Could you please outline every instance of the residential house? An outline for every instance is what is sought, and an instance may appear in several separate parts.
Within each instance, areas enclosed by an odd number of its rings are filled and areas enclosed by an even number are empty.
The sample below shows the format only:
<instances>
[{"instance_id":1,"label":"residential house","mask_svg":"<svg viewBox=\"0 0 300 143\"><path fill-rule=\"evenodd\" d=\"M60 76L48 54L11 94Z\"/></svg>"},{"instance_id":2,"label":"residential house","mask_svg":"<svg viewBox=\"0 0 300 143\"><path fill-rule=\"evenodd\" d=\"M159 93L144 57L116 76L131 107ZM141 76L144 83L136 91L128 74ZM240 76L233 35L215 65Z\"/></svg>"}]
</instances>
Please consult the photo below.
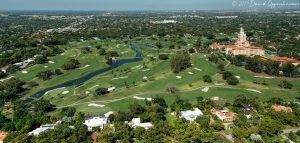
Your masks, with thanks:
<instances>
[{"instance_id":1,"label":"residential house","mask_svg":"<svg viewBox=\"0 0 300 143\"><path fill-rule=\"evenodd\" d=\"M181 111L179 114L179 118L183 118L191 122L196 120L196 118L204 114L202 112L200 109L196 108L193 109L195 110L191 110Z\"/></svg>"},{"instance_id":2,"label":"residential house","mask_svg":"<svg viewBox=\"0 0 300 143\"><path fill-rule=\"evenodd\" d=\"M47 125L43 125L36 129L28 133L28 135L32 135L36 136L45 131L49 129L54 129L54 125L52 124L45 124Z\"/></svg>"},{"instance_id":3,"label":"residential house","mask_svg":"<svg viewBox=\"0 0 300 143\"><path fill-rule=\"evenodd\" d=\"M93 129L103 129L105 124L109 123L109 121L107 117L102 117L104 118L100 117L95 117L87 119L84 121L84 124L88 127L88 131L93 131Z\"/></svg>"},{"instance_id":4,"label":"residential house","mask_svg":"<svg viewBox=\"0 0 300 143\"><path fill-rule=\"evenodd\" d=\"M231 112L227 110L220 110L213 108L212 110L211 108L211 113L217 116L221 121L226 122L230 122L234 120L235 118L235 113L233 112Z\"/></svg>"},{"instance_id":5,"label":"residential house","mask_svg":"<svg viewBox=\"0 0 300 143\"><path fill-rule=\"evenodd\" d=\"M287 107L279 105L272 105L272 109L278 112L281 111L288 112L292 112L292 108L291 107Z\"/></svg>"},{"instance_id":6,"label":"residential house","mask_svg":"<svg viewBox=\"0 0 300 143\"><path fill-rule=\"evenodd\" d=\"M146 130L152 127L153 126L151 122L141 123L140 118L134 118L131 120L132 121L128 123L132 128L141 127L145 129Z\"/></svg>"}]
</instances>

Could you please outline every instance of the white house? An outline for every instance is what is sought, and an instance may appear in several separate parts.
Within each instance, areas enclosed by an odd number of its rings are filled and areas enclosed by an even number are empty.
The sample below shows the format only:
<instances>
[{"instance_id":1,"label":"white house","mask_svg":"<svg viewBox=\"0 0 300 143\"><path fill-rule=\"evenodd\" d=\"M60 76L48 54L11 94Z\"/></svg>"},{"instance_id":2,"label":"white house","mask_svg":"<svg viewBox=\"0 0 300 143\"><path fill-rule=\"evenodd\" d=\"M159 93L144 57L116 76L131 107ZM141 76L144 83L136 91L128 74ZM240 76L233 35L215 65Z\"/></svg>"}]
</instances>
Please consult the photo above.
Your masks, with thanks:
<instances>
[{"instance_id":1,"label":"white house","mask_svg":"<svg viewBox=\"0 0 300 143\"><path fill-rule=\"evenodd\" d=\"M50 124L45 124L47 125L43 125L36 129L28 133L28 135L34 135L34 136L38 135L43 132L49 129L54 129L54 125Z\"/></svg>"},{"instance_id":2,"label":"white house","mask_svg":"<svg viewBox=\"0 0 300 143\"><path fill-rule=\"evenodd\" d=\"M199 116L203 115L202 111L200 109L196 108L193 109L195 110L191 110L181 111L179 114L179 118L183 118L191 122L193 121Z\"/></svg>"},{"instance_id":3,"label":"white house","mask_svg":"<svg viewBox=\"0 0 300 143\"><path fill-rule=\"evenodd\" d=\"M93 128L98 128L103 129L105 124L109 123L108 122L108 118L104 117L105 118L97 117L92 117L94 118L86 119L84 122L84 124L88 127L88 131L93 131Z\"/></svg>"},{"instance_id":4,"label":"white house","mask_svg":"<svg viewBox=\"0 0 300 143\"><path fill-rule=\"evenodd\" d=\"M152 127L153 126L151 122L141 123L140 118L133 118L131 122L129 124L132 128L141 127L145 129L146 130Z\"/></svg>"}]
</instances>

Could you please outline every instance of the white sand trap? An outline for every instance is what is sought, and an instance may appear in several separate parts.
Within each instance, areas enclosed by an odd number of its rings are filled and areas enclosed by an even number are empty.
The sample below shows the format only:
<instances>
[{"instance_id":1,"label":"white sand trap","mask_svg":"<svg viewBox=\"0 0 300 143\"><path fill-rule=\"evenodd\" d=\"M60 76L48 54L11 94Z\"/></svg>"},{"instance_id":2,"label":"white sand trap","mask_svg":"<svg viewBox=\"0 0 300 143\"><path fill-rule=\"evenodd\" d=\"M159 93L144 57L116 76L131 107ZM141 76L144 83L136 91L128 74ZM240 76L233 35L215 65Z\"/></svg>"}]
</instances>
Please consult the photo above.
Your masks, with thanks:
<instances>
[{"instance_id":1,"label":"white sand trap","mask_svg":"<svg viewBox=\"0 0 300 143\"><path fill-rule=\"evenodd\" d=\"M259 76L253 76L257 78L261 78L272 79L276 77L271 77Z\"/></svg>"},{"instance_id":2,"label":"white sand trap","mask_svg":"<svg viewBox=\"0 0 300 143\"><path fill-rule=\"evenodd\" d=\"M48 93L53 91L63 89L67 87L63 87L61 88L57 88L46 92L44 95L48 94Z\"/></svg>"},{"instance_id":3,"label":"white sand trap","mask_svg":"<svg viewBox=\"0 0 300 143\"><path fill-rule=\"evenodd\" d=\"M21 71L21 73L26 74L29 72L27 71L23 70L25 71Z\"/></svg>"},{"instance_id":4,"label":"white sand trap","mask_svg":"<svg viewBox=\"0 0 300 143\"><path fill-rule=\"evenodd\" d=\"M203 56L206 57L206 55Z\"/></svg>"},{"instance_id":5,"label":"white sand trap","mask_svg":"<svg viewBox=\"0 0 300 143\"><path fill-rule=\"evenodd\" d=\"M87 105L90 107L105 107L105 105L95 104L96 103L92 103Z\"/></svg>"},{"instance_id":6,"label":"white sand trap","mask_svg":"<svg viewBox=\"0 0 300 143\"><path fill-rule=\"evenodd\" d=\"M209 61L207 58L206 61Z\"/></svg>"},{"instance_id":7,"label":"white sand trap","mask_svg":"<svg viewBox=\"0 0 300 143\"><path fill-rule=\"evenodd\" d=\"M188 72L188 74L193 75L195 73L191 72Z\"/></svg>"},{"instance_id":8,"label":"white sand trap","mask_svg":"<svg viewBox=\"0 0 300 143\"><path fill-rule=\"evenodd\" d=\"M114 113L113 111L109 111L103 115L108 118L108 117Z\"/></svg>"},{"instance_id":9,"label":"white sand trap","mask_svg":"<svg viewBox=\"0 0 300 143\"><path fill-rule=\"evenodd\" d=\"M150 69L146 69L142 70L143 72L148 71L150 71Z\"/></svg>"},{"instance_id":10,"label":"white sand trap","mask_svg":"<svg viewBox=\"0 0 300 143\"><path fill-rule=\"evenodd\" d=\"M64 95L70 93L70 91L63 91L62 94Z\"/></svg>"},{"instance_id":11,"label":"white sand trap","mask_svg":"<svg viewBox=\"0 0 300 143\"><path fill-rule=\"evenodd\" d=\"M217 97L212 97L211 99L215 101L219 100L221 98Z\"/></svg>"},{"instance_id":12,"label":"white sand trap","mask_svg":"<svg viewBox=\"0 0 300 143\"><path fill-rule=\"evenodd\" d=\"M91 90L94 88L98 87L100 85L96 85L88 89Z\"/></svg>"},{"instance_id":13,"label":"white sand trap","mask_svg":"<svg viewBox=\"0 0 300 143\"><path fill-rule=\"evenodd\" d=\"M214 85L219 86L225 85L225 83L214 83Z\"/></svg>"},{"instance_id":14,"label":"white sand trap","mask_svg":"<svg viewBox=\"0 0 300 143\"><path fill-rule=\"evenodd\" d=\"M125 79L129 77L127 76L123 76L125 77L113 78L112 80Z\"/></svg>"},{"instance_id":15,"label":"white sand trap","mask_svg":"<svg viewBox=\"0 0 300 143\"><path fill-rule=\"evenodd\" d=\"M10 76L10 77L3 79L0 80L2 82L9 79L13 78L15 76Z\"/></svg>"},{"instance_id":16,"label":"white sand trap","mask_svg":"<svg viewBox=\"0 0 300 143\"><path fill-rule=\"evenodd\" d=\"M238 79L240 79L240 76L234 76Z\"/></svg>"},{"instance_id":17,"label":"white sand trap","mask_svg":"<svg viewBox=\"0 0 300 143\"><path fill-rule=\"evenodd\" d=\"M78 68L80 69L84 69L90 66L91 65L85 65L84 67Z\"/></svg>"},{"instance_id":18,"label":"white sand trap","mask_svg":"<svg viewBox=\"0 0 300 143\"><path fill-rule=\"evenodd\" d=\"M85 93L86 95L90 94L90 91L86 91Z\"/></svg>"},{"instance_id":19,"label":"white sand trap","mask_svg":"<svg viewBox=\"0 0 300 143\"><path fill-rule=\"evenodd\" d=\"M124 54L129 52L127 51L123 51L125 52L121 52L121 54Z\"/></svg>"},{"instance_id":20,"label":"white sand trap","mask_svg":"<svg viewBox=\"0 0 300 143\"><path fill-rule=\"evenodd\" d=\"M193 68L195 69L193 70L202 71L202 69L197 68Z\"/></svg>"},{"instance_id":21,"label":"white sand trap","mask_svg":"<svg viewBox=\"0 0 300 143\"><path fill-rule=\"evenodd\" d=\"M108 90L109 92L115 90L117 88L115 87L112 87L108 88Z\"/></svg>"},{"instance_id":22,"label":"white sand trap","mask_svg":"<svg viewBox=\"0 0 300 143\"><path fill-rule=\"evenodd\" d=\"M132 70L141 68L142 66L143 65L139 65L131 68Z\"/></svg>"},{"instance_id":23,"label":"white sand trap","mask_svg":"<svg viewBox=\"0 0 300 143\"><path fill-rule=\"evenodd\" d=\"M48 63L52 64L56 63L54 61L49 61Z\"/></svg>"},{"instance_id":24,"label":"white sand trap","mask_svg":"<svg viewBox=\"0 0 300 143\"><path fill-rule=\"evenodd\" d=\"M190 64L193 66L195 64Z\"/></svg>"},{"instance_id":25,"label":"white sand trap","mask_svg":"<svg viewBox=\"0 0 300 143\"><path fill-rule=\"evenodd\" d=\"M180 76L176 76L177 79L182 79L182 77Z\"/></svg>"},{"instance_id":26,"label":"white sand trap","mask_svg":"<svg viewBox=\"0 0 300 143\"><path fill-rule=\"evenodd\" d=\"M44 68L48 68L48 66L44 66Z\"/></svg>"},{"instance_id":27,"label":"white sand trap","mask_svg":"<svg viewBox=\"0 0 300 143\"><path fill-rule=\"evenodd\" d=\"M152 98L146 98L135 96L132 97L138 100L143 100L152 101Z\"/></svg>"},{"instance_id":28,"label":"white sand trap","mask_svg":"<svg viewBox=\"0 0 300 143\"><path fill-rule=\"evenodd\" d=\"M204 92L208 92L209 88L210 87L206 87L201 90Z\"/></svg>"},{"instance_id":29,"label":"white sand trap","mask_svg":"<svg viewBox=\"0 0 300 143\"><path fill-rule=\"evenodd\" d=\"M263 93L261 91L253 89L247 89L245 90L252 91L258 93Z\"/></svg>"},{"instance_id":30,"label":"white sand trap","mask_svg":"<svg viewBox=\"0 0 300 143\"><path fill-rule=\"evenodd\" d=\"M63 55L65 55L65 53L60 54Z\"/></svg>"}]
</instances>

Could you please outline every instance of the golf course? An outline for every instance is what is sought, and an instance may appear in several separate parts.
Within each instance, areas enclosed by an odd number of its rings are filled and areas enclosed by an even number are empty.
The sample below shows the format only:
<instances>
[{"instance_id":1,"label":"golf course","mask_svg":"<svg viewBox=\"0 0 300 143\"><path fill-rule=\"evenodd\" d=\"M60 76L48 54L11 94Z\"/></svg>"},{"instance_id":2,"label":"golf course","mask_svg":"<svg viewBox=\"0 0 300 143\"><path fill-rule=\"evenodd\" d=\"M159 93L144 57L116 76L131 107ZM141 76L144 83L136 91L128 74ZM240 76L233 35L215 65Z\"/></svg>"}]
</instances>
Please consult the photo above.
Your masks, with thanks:
<instances>
[{"instance_id":1,"label":"golf course","mask_svg":"<svg viewBox=\"0 0 300 143\"><path fill-rule=\"evenodd\" d=\"M39 83L25 92L26 96L24 98L30 98L34 99L43 98L47 99L59 109L65 107L74 107L79 111L90 114L99 114L111 111L121 111L128 110L128 105L137 102L141 103L145 100L151 100L151 98L156 96L163 97L169 105L178 97L189 100L191 102L196 102L196 98L200 96L207 98L217 97L229 102L233 101L235 97L242 94L248 97L257 97L263 100L267 100L273 97L279 97L288 101L292 101L299 96L300 86L299 80L287 79L293 85L293 89L284 89L277 86L283 78L274 77L264 74L259 74L248 71L241 67L232 66L229 61L224 61L225 69L233 73L239 80L239 84L235 86L228 85L225 80L222 79L222 75L218 73L217 65L209 61L206 54L200 53L194 53L190 54L191 60L191 66L177 74L173 73L170 67L170 60L162 60L157 57L162 54L166 54L172 57L179 49L169 49L171 42L162 40L161 44L163 48L156 48L155 41L148 37L131 39L131 44L126 43L124 39L116 40L92 40L71 42L59 47L65 51L61 54L48 58L48 63L44 64L35 64L24 69L10 76L19 78L25 81ZM43 71L59 69L66 62L73 58L80 62L80 67L72 70L63 71L63 74L54 76L48 80L43 80L37 77L38 73ZM100 45L107 51L116 51L118 54L118 62L123 63L116 66L107 64L104 56L100 56L95 46ZM107 88L111 90L108 94L101 96L95 94L96 88ZM190 48L195 39L191 38L184 39L189 45L179 50ZM204 75L208 75L212 77L212 83L207 83L202 80ZM269 85L260 85L252 83L255 80L264 80ZM170 87L176 87L177 91L171 94L166 89ZM88 47L92 50L88 53L83 53L81 49ZM138 51L142 53L141 57L136 57ZM136 49L132 49L133 44ZM130 62L120 62L131 60ZM35 96L38 93L42 95ZM89 76L83 79L81 78Z\"/></svg>"}]
</instances>

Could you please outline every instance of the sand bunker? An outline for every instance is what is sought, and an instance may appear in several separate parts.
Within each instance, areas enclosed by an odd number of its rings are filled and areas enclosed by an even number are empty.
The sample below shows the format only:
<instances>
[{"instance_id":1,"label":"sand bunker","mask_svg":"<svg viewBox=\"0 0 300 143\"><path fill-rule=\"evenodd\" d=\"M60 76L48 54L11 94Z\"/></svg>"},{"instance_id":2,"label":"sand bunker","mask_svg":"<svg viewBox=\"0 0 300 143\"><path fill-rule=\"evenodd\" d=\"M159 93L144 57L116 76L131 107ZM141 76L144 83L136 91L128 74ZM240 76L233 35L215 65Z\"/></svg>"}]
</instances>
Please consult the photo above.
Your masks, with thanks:
<instances>
[{"instance_id":1,"label":"sand bunker","mask_svg":"<svg viewBox=\"0 0 300 143\"><path fill-rule=\"evenodd\" d=\"M63 88L57 88L46 92L44 95L48 94L50 92L57 90L64 89L66 87L61 87Z\"/></svg>"},{"instance_id":2,"label":"sand bunker","mask_svg":"<svg viewBox=\"0 0 300 143\"><path fill-rule=\"evenodd\" d=\"M240 79L240 76L234 76L238 79Z\"/></svg>"},{"instance_id":3,"label":"sand bunker","mask_svg":"<svg viewBox=\"0 0 300 143\"><path fill-rule=\"evenodd\" d=\"M195 73L191 72L188 72L188 74L193 75Z\"/></svg>"},{"instance_id":4,"label":"sand bunker","mask_svg":"<svg viewBox=\"0 0 300 143\"><path fill-rule=\"evenodd\" d=\"M108 118L108 117L114 113L113 111L109 111L103 115Z\"/></svg>"},{"instance_id":5,"label":"sand bunker","mask_svg":"<svg viewBox=\"0 0 300 143\"><path fill-rule=\"evenodd\" d=\"M219 100L221 98L217 97L212 97L211 99L215 101Z\"/></svg>"},{"instance_id":6,"label":"sand bunker","mask_svg":"<svg viewBox=\"0 0 300 143\"><path fill-rule=\"evenodd\" d=\"M52 64L56 63L54 61L49 61L48 63Z\"/></svg>"},{"instance_id":7,"label":"sand bunker","mask_svg":"<svg viewBox=\"0 0 300 143\"><path fill-rule=\"evenodd\" d=\"M110 91L108 92L115 90L117 88L115 87L110 87L110 89L109 87L107 91Z\"/></svg>"},{"instance_id":8,"label":"sand bunker","mask_svg":"<svg viewBox=\"0 0 300 143\"><path fill-rule=\"evenodd\" d=\"M70 93L70 91L63 91L62 94L64 95Z\"/></svg>"},{"instance_id":9,"label":"sand bunker","mask_svg":"<svg viewBox=\"0 0 300 143\"><path fill-rule=\"evenodd\" d=\"M179 76L176 76L177 79L181 79L183 77Z\"/></svg>"},{"instance_id":10,"label":"sand bunker","mask_svg":"<svg viewBox=\"0 0 300 143\"><path fill-rule=\"evenodd\" d=\"M204 92L208 92L209 88L210 87L206 87L201 90Z\"/></svg>"},{"instance_id":11,"label":"sand bunker","mask_svg":"<svg viewBox=\"0 0 300 143\"><path fill-rule=\"evenodd\" d=\"M95 104L96 103L92 103L87 105L90 107L105 107L105 105Z\"/></svg>"},{"instance_id":12,"label":"sand bunker","mask_svg":"<svg viewBox=\"0 0 300 143\"><path fill-rule=\"evenodd\" d=\"M44 68L48 68L48 66L44 66Z\"/></svg>"},{"instance_id":13,"label":"sand bunker","mask_svg":"<svg viewBox=\"0 0 300 143\"><path fill-rule=\"evenodd\" d=\"M144 69L141 71L145 72L146 71L150 71L150 69Z\"/></svg>"},{"instance_id":14,"label":"sand bunker","mask_svg":"<svg viewBox=\"0 0 300 143\"><path fill-rule=\"evenodd\" d=\"M219 86L225 85L225 83L214 83L214 85Z\"/></svg>"},{"instance_id":15,"label":"sand bunker","mask_svg":"<svg viewBox=\"0 0 300 143\"><path fill-rule=\"evenodd\" d=\"M3 79L0 80L2 82L9 79L13 78L15 76L10 76L10 77Z\"/></svg>"},{"instance_id":16,"label":"sand bunker","mask_svg":"<svg viewBox=\"0 0 300 143\"><path fill-rule=\"evenodd\" d=\"M85 93L86 95L90 94L90 91L86 91Z\"/></svg>"},{"instance_id":17,"label":"sand bunker","mask_svg":"<svg viewBox=\"0 0 300 143\"><path fill-rule=\"evenodd\" d=\"M152 98L145 98L136 96L132 97L138 100L143 100L152 101Z\"/></svg>"},{"instance_id":18,"label":"sand bunker","mask_svg":"<svg viewBox=\"0 0 300 143\"><path fill-rule=\"evenodd\" d=\"M124 77L113 78L112 80L124 79L128 78L128 76L124 76Z\"/></svg>"},{"instance_id":19,"label":"sand bunker","mask_svg":"<svg viewBox=\"0 0 300 143\"><path fill-rule=\"evenodd\" d=\"M65 53L60 54L63 55L65 55Z\"/></svg>"},{"instance_id":20,"label":"sand bunker","mask_svg":"<svg viewBox=\"0 0 300 143\"><path fill-rule=\"evenodd\" d=\"M27 71L23 70L25 71L21 71L21 73L26 74L29 72Z\"/></svg>"},{"instance_id":21,"label":"sand bunker","mask_svg":"<svg viewBox=\"0 0 300 143\"><path fill-rule=\"evenodd\" d=\"M271 77L259 76L253 76L257 78L261 78L272 79L276 77Z\"/></svg>"},{"instance_id":22,"label":"sand bunker","mask_svg":"<svg viewBox=\"0 0 300 143\"><path fill-rule=\"evenodd\" d=\"M139 65L131 68L132 70L141 68L142 66L143 65Z\"/></svg>"},{"instance_id":23,"label":"sand bunker","mask_svg":"<svg viewBox=\"0 0 300 143\"><path fill-rule=\"evenodd\" d=\"M202 71L202 69L197 68L193 68L195 69L193 70Z\"/></svg>"},{"instance_id":24,"label":"sand bunker","mask_svg":"<svg viewBox=\"0 0 300 143\"><path fill-rule=\"evenodd\" d=\"M91 65L85 65L84 67L78 68L80 69L84 69L90 66Z\"/></svg>"},{"instance_id":25,"label":"sand bunker","mask_svg":"<svg viewBox=\"0 0 300 143\"><path fill-rule=\"evenodd\" d=\"M263 93L261 91L253 89L246 89L246 90L255 92L259 93Z\"/></svg>"},{"instance_id":26,"label":"sand bunker","mask_svg":"<svg viewBox=\"0 0 300 143\"><path fill-rule=\"evenodd\" d=\"M100 85L96 85L90 88L88 89L92 90L94 88L99 86Z\"/></svg>"}]
</instances>

